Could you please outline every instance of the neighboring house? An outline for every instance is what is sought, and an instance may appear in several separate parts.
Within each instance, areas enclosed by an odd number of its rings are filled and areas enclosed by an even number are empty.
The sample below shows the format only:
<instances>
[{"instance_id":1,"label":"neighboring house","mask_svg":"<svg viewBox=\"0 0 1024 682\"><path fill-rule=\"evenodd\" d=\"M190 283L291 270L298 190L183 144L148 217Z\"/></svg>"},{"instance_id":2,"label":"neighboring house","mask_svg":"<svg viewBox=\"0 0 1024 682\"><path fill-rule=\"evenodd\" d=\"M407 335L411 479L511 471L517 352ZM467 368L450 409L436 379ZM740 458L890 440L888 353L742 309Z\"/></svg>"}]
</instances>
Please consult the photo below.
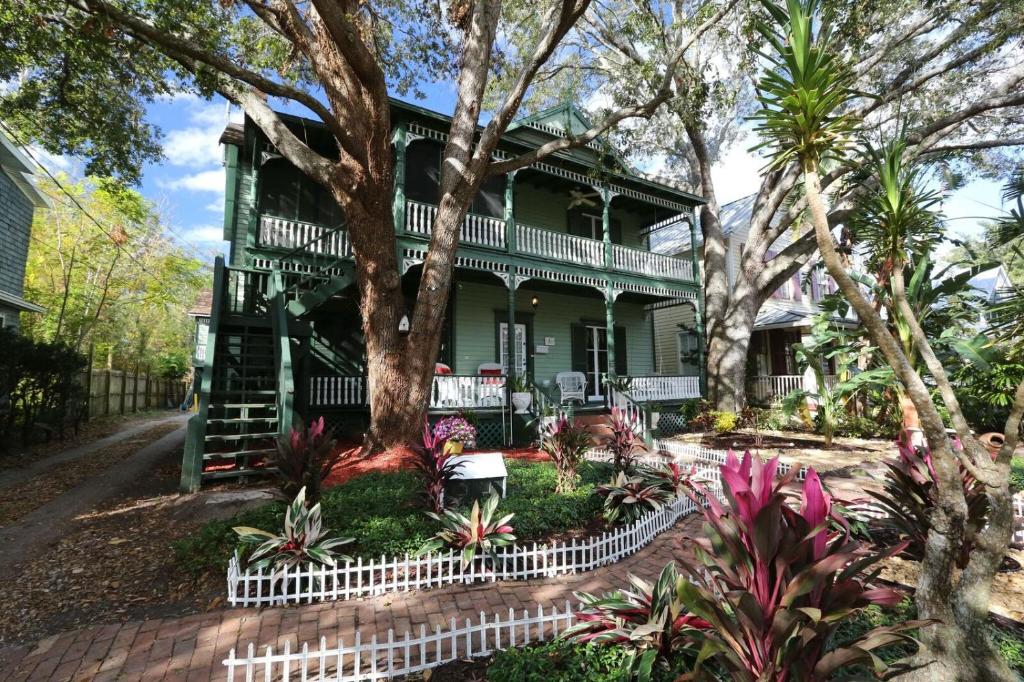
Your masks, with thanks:
<instances>
[{"instance_id":1,"label":"neighboring house","mask_svg":"<svg viewBox=\"0 0 1024 682\"><path fill-rule=\"evenodd\" d=\"M43 313L45 309L23 298L25 271L34 212L35 208L45 208L49 205L48 200L35 186L32 179L33 170L29 160L7 137L0 133L0 207L0 327L20 328L20 312Z\"/></svg>"},{"instance_id":2,"label":"neighboring house","mask_svg":"<svg viewBox=\"0 0 1024 682\"><path fill-rule=\"evenodd\" d=\"M975 289L988 305L993 305L1012 296L1014 292L1014 287L1006 267L1001 264L990 269L977 274L969 280L969 284ZM991 313L983 309L981 327L994 322L989 318ZM950 275L956 275L952 271Z\"/></svg>"},{"instance_id":3,"label":"neighboring house","mask_svg":"<svg viewBox=\"0 0 1024 682\"><path fill-rule=\"evenodd\" d=\"M512 374L532 381L533 413L562 399L557 375L575 371L585 382L578 411L605 412L611 403L676 402L699 395L699 378L677 371L657 372L651 312L659 305L698 298L700 285L690 259L655 253L649 249L649 234L658 226L690 218L701 198L642 176L608 171L606 161L618 159L594 144L485 182L464 222L429 410L433 415L473 411L483 445L511 443L514 427L522 428L528 417L511 414L505 380ZM200 401L186 460L186 487L197 486L200 461L208 476L243 474L283 428L279 416L293 409L306 420L322 414L342 435L362 432L368 416L368 392L358 299L344 218L327 193L280 157L254 124L230 124L223 135L227 176L225 238L231 243L228 267L218 261ZM447 116L395 101L392 107L396 145L396 188L393 207L404 290L412 307L438 203L439 163L451 119ZM591 125L573 105L564 104L513 123L499 146L498 155L516 154ZM329 149L329 138L318 123L287 117L286 122L313 145ZM631 378L627 393L620 382L606 383L606 375Z\"/></svg>"},{"instance_id":4,"label":"neighboring house","mask_svg":"<svg viewBox=\"0 0 1024 682\"><path fill-rule=\"evenodd\" d=\"M813 374L801 370L793 347L809 333L813 316L819 312L817 302L824 296L836 290L834 280L818 269L805 266L766 300L756 318L749 351L747 396L749 401L763 403L799 388L814 390ZM695 360L700 342L693 305L674 304L665 306L654 313L656 356L656 372L691 374L697 371ZM721 206L721 223L725 240L727 277L730 285L735 282L747 236L755 194ZM691 255L689 232L674 226L651 233L651 250L687 259ZM770 258L792 242L788 231L779 237L766 255ZM698 254L702 263L702 239L697 234Z\"/></svg>"},{"instance_id":5,"label":"neighboring house","mask_svg":"<svg viewBox=\"0 0 1024 682\"><path fill-rule=\"evenodd\" d=\"M213 296L213 291L208 289L201 292L196 301L188 312L195 324L194 337L194 350L192 358L192 379L184 401L180 407L184 410L191 409L200 387L203 369L205 365L207 344Z\"/></svg>"}]
</instances>

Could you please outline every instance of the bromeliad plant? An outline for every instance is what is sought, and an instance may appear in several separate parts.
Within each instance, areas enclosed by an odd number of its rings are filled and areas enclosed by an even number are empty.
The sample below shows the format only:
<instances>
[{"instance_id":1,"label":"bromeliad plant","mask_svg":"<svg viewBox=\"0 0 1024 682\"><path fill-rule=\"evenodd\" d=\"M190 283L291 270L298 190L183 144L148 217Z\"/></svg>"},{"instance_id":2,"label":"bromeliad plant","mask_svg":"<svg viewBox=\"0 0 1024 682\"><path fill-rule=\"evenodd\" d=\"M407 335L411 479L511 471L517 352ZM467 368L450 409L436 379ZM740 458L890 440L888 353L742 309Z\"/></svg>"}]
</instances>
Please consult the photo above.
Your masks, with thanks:
<instances>
[{"instance_id":1,"label":"bromeliad plant","mask_svg":"<svg viewBox=\"0 0 1024 682\"><path fill-rule=\"evenodd\" d=\"M784 489L794 483L797 469L777 478L778 458L765 462L746 453L740 462L732 452L720 471L728 509L697 484L690 493L697 503L696 492L703 492L709 505L704 512L704 537L694 539L698 563L683 563L692 581L684 581L680 588L681 601L688 610L713 626L696 634L702 646L696 673L700 674L701 663L713 657L735 680L815 682L826 679L841 666L866 662L880 673L886 667L871 651L896 642L914 641L904 632L930 623L916 620L873 630L843 646L836 646L834 634L842 621L870 604L894 605L902 599L896 591L872 586L878 572L864 573L869 566L901 550L903 545L875 554L851 538L846 520L838 513L813 469L809 470L799 495L799 508L790 507Z\"/></svg>"},{"instance_id":2,"label":"bromeliad plant","mask_svg":"<svg viewBox=\"0 0 1024 682\"><path fill-rule=\"evenodd\" d=\"M633 575L628 576L631 589L608 593L601 597L581 592L574 594L582 604L576 614L576 623L565 631L561 636L576 642L629 647L631 654L625 663L624 680L634 676L642 682L650 680L656 666L666 666L667 657L693 647L694 632L710 627L709 623L687 612L681 598L682 583L686 580L679 575L675 563L669 563L663 569L656 583L652 584Z\"/></svg>"},{"instance_id":3,"label":"bromeliad plant","mask_svg":"<svg viewBox=\"0 0 1024 682\"><path fill-rule=\"evenodd\" d=\"M578 468L583 461L587 451L592 445L592 437L588 430L575 420L571 421L563 413L543 428L541 438L541 448L553 461L557 470L556 494L573 493L578 479Z\"/></svg>"},{"instance_id":4,"label":"bromeliad plant","mask_svg":"<svg viewBox=\"0 0 1024 682\"><path fill-rule=\"evenodd\" d=\"M910 443L905 431L896 443L899 459L885 463L887 468L882 492L867 491L876 501L875 506L886 514L880 524L897 533L905 539L906 553L917 559L923 558L928 534L931 528L931 517L937 503L936 477L930 451L926 447L916 448ZM960 472L968 511L964 538L956 561L959 569L966 566L975 543L976 534L984 527L989 509L988 499L982 486L960 463Z\"/></svg>"},{"instance_id":5,"label":"bromeliad plant","mask_svg":"<svg viewBox=\"0 0 1024 682\"><path fill-rule=\"evenodd\" d=\"M659 481L655 481L639 476L629 477L620 470L612 482L598 486L595 492L604 498L604 517L610 523L631 523L636 521L648 512L657 511L673 499L673 495L665 489Z\"/></svg>"},{"instance_id":6,"label":"bromeliad plant","mask_svg":"<svg viewBox=\"0 0 1024 682\"><path fill-rule=\"evenodd\" d=\"M451 547L461 551L463 568L469 565L478 553L486 553L494 557L494 550L498 547L508 545L514 542L513 527L507 524L515 514L509 514L494 522L495 513L501 497L493 490L481 509L478 499L474 502L469 518L453 510L445 510L442 515L427 511L428 516L442 524L442 530L424 544L417 552L417 556L446 547Z\"/></svg>"},{"instance_id":7,"label":"bromeliad plant","mask_svg":"<svg viewBox=\"0 0 1024 682\"><path fill-rule=\"evenodd\" d=\"M603 440L604 447L612 453L614 470L618 472L632 473L635 466L634 459L636 451L646 449L642 442L637 437L637 430L639 426L639 421L635 413L629 414L617 407L613 407L609 417L608 427L609 433Z\"/></svg>"},{"instance_id":8,"label":"bromeliad plant","mask_svg":"<svg viewBox=\"0 0 1024 682\"><path fill-rule=\"evenodd\" d=\"M334 566L340 561L352 561L351 557L334 553L337 547L353 542L353 538L329 538L323 527L319 502L307 509L306 492L303 487L286 510L283 533L276 535L257 528L241 526L233 528L243 545L256 545L255 549L248 558L248 569L254 571L272 567L274 580L279 579L286 569L296 567L306 563Z\"/></svg>"},{"instance_id":9,"label":"bromeliad plant","mask_svg":"<svg viewBox=\"0 0 1024 682\"><path fill-rule=\"evenodd\" d=\"M425 420L421 443L409 445L416 457L413 464L419 472L423 485L423 496L431 513L440 514L444 512L446 506L445 489L462 465L452 460L452 456L445 448L445 440L436 436L431 430L429 425Z\"/></svg>"},{"instance_id":10,"label":"bromeliad plant","mask_svg":"<svg viewBox=\"0 0 1024 682\"><path fill-rule=\"evenodd\" d=\"M289 502L295 498L299 490L305 489L308 502L319 503L322 483L342 457L344 453L336 449L336 441L325 427L323 416L299 430L293 429L287 438L282 437L277 440L276 449L271 458L271 463L278 472L280 492L285 501Z\"/></svg>"}]
</instances>

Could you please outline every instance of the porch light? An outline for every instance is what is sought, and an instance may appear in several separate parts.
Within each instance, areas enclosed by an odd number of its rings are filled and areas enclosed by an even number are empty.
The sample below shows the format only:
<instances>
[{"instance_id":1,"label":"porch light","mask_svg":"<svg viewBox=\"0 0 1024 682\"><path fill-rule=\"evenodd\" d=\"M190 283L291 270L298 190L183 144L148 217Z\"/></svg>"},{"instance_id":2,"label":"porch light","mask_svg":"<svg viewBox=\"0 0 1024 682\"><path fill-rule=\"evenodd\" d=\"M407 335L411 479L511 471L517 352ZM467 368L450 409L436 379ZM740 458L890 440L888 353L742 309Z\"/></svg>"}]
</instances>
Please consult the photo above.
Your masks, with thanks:
<instances>
[{"instance_id":1,"label":"porch light","mask_svg":"<svg viewBox=\"0 0 1024 682\"><path fill-rule=\"evenodd\" d=\"M405 335L409 333L410 325L409 319L407 314L403 314L398 326L398 331L401 335Z\"/></svg>"},{"instance_id":2,"label":"porch light","mask_svg":"<svg viewBox=\"0 0 1024 682\"><path fill-rule=\"evenodd\" d=\"M535 294L531 299L531 304L533 309L536 310L539 305L539 299Z\"/></svg>"}]
</instances>

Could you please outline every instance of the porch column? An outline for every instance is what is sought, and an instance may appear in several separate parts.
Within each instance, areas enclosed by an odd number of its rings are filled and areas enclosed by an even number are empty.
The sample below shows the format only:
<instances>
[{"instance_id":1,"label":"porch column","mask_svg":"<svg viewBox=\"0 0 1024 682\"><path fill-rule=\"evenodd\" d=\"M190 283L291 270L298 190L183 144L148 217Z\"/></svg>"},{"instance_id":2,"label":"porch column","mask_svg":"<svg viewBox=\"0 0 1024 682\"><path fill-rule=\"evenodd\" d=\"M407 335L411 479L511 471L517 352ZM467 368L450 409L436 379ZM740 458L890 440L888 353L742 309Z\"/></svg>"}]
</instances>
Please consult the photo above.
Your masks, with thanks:
<instances>
[{"instance_id":1,"label":"porch column","mask_svg":"<svg viewBox=\"0 0 1024 682\"><path fill-rule=\"evenodd\" d=\"M514 254L517 249L517 240L514 213L514 201L515 179L516 171L511 171L506 176L506 185L504 199L504 215L506 234L506 239L507 253Z\"/></svg>"},{"instance_id":2,"label":"porch column","mask_svg":"<svg viewBox=\"0 0 1024 682\"><path fill-rule=\"evenodd\" d=\"M396 238L396 255L399 273L402 273L402 247L397 240L405 231L406 213L405 187L407 134L405 121L399 121L394 130L392 139L395 151L394 176L394 186L392 203L393 227Z\"/></svg>"},{"instance_id":3,"label":"porch column","mask_svg":"<svg viewBox=\"0 0 1024 682\"><path fill-rule=\"evenodd\" d=\"M614 313L614 303L616 295L612 287L611 281L606 286L605 298L606 326L606 351L607 374L610 379L616 377L615 356Z\"/></svg>"},{"instance_id":4,"label":"porch column","mask_svg":"<svg viewBox=\"0 0 1024 682\"><path fill-rule=\"evenodd\" d=\"M603 204L602 213L602 233L604 253L604 257L606 270L611 270L613 265L613 258L610 235L610 203L614 195L608 188L600 188L600 192Z\"/></svg>"},{"instance_id":5,"label":"porch column","mask_svg":"<svg viewBox=\"0 0 1024 682\"><path fill-rule=\"evenodd\" d=\"M694 307L695 313L695 325L698 341L698 354L699 388L702 397L707 397L706 343L703 318L704 307L703 284L700 272L699 261L697 253L697 210L694 206L689 222L689 226L691 245L691 262L694 280L697 285L697 299Z\"/></svg>"},{"instance_id":6,"label":"porch column","mask_svg":"<svg viewBox=\"0 0 1024 682\"><path fill-rule=\"evenodd\" d=\"M516 315L516 293L515 266L509 265L509 272L507 308L507 337L506 342L507 346L508 374L508 385L511 386L511 379L517 376L515 333Z\"/></svg>"}]
</instances>

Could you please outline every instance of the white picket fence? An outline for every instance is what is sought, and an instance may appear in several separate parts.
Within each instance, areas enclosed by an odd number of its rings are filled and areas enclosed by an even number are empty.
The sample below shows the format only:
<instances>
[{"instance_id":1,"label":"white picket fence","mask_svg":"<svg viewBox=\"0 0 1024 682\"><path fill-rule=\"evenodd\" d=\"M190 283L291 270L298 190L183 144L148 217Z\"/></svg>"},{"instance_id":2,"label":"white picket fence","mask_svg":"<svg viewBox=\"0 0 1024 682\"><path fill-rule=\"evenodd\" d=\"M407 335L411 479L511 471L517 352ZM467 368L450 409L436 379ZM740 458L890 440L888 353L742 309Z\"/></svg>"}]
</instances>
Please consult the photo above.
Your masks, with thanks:
<instances>
[{"instance_id":1,"label":"white picket fence","mask_svg":"<svg viewBox=\"0 0 1024 682\"><path fill-rule=\"evenodd\" d=\"M257 655L255 645L249 644L245 656L237 656L233 648L223 663L227 668L227 680L234 682L236 675L247 682L296 679L342 682L357 682L387 679L423 671L456 660L486 656L495 651L553 639L572 624L575 618L571 605L567 600L561 612L556 606L544 607L538 604L535 616L524 610L518 618L511 608L505 618L497 614L488 619L483 611L475 623L468 619L460 627L453 617L446 630L436 625L433 632L428 632L425 625L420 625L418 637L406 630L404 637L396 638L394 631L389 628L386 641L379 642L375 634L369 642L363 642L358 631L349 647L340 639L337 647L328 648L325 637L321 637L318 649L310 650L306 642L299 651L291 652L287 641L280 653L275 653L272 647L266 647L262 655Z\"/></svg>"},{"instance_id":2,"label":"white picket fence","mask_svg":"<svg viewBox=\"0 0 1024 682\"><path fill-rule=\"evenodd\" d=\"M674 525L680 518L697 510L695 504L686 497L679 497L658 511L651 511L635 522L595 536L547 545L513 545L498 549L493 557L480 556L464 567L459 553L453 550L416 557L409 556L363 560L362 556L354 561L332 567L309 564L284 570L279 574L261 569L254 572L242 568L234 556L230 561L227 574L228 602L234 606L262 606L292 603L308 603L349 599L450 585L553 577L558 575L588 571L615 562L638 551ZM711 491L720 495L720 482L718 469L708 468L697 472Z\"/></svg>"},{"instance_id":3,"label":"white picket fence","mask_svg":"<svg viewBox=\"0 0 1024 682\"><path fill-rule=\"evenodd\" d=\"M1011 540L1012 543L1024 544L1024 492L1018 492L1013 499L1013 510L1015 523L1014 530Z\"/></svg>"}]
</instances>

